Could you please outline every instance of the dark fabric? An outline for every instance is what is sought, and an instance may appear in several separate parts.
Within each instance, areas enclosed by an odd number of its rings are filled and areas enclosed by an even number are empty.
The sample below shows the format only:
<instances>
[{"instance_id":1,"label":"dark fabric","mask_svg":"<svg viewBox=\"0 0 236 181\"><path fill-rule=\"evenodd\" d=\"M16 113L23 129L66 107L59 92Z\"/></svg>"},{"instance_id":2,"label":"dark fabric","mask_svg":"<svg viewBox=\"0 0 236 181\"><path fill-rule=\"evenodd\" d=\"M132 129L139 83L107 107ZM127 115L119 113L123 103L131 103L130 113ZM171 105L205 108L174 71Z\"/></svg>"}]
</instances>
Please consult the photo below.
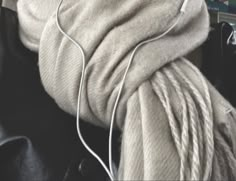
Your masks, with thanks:
<instances>
[{"instance_id":1,"label":"dark fabric","mask_svg":"<svg viewBox=\"0 0 236 181\"><path fill-rule=\"evenodd\" d=\"M222 23L212 25L212 30L209 35L208 39L205 43L203 47L203 61L202 70L205 75L208 79L219 91L233 106L236 106L236 98L235 94L236 90L236 83L234 80L236 73L235 69L236 67L236 45L232 44L232 42L227 40L232 40L233 36L229 39L230 35L234 31L233 27L226 22L220 22Z\"/></svg>"},{"instance_id":2,"label":"dark fabric","mask_svg":"<svg viewBox=\"0 0 236 181\"><path fill-rule=\"evenodd\" d=\"M37 63L38 55L25 48L21 43L18 36L18 23L16 13L6 8L2 8L0 24L0 181L70 181L101 180L107 180L108 176L99 164L85 149L78 138L76 130L75 118L62 111L46 93L41 84ZM82 133L90 146L103 158L107 161L108 149L108 130L92 126L81 121ZM118 147L119 133L115 131L114 140L115 160L117 165L119 158Z\"/></svg>"}]
</instances>

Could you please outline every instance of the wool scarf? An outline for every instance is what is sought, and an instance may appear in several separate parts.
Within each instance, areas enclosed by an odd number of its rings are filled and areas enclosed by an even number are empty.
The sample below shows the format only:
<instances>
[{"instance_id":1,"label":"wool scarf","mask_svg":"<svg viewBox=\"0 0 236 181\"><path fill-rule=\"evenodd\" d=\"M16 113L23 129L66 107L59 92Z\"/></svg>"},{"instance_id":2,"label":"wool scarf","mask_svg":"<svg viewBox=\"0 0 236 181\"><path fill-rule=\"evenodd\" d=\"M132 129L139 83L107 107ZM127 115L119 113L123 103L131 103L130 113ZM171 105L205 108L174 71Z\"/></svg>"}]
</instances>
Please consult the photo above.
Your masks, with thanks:
<instances>
[{"instance_id":1,"label":"wool scarf","mask_svg":"<svg viewBox=\"0 0 236 181\"><path fill-rule=\"evenodd\" d=\"M3 6L11 9L17 12L19 24L19 35L20 39L24 45L26 47L32 51L37 52L38 52L41 35L47 21L53 13L55 10L59 2L59 0L29 0L31 1L25 0L3 0Z\"/></svg>"},{"instance_id":2,"label":"wool scarf","mask_svg":"<svg viewBox=\"0 0 236 181\"><path fill-rule=\"evenodd\" d=\"M136 53L130 69L127 75L115 118L115 129L122 130L121 153L117 179L120 180L236 180L235 172L236 166L236 131L235 110L208 82L202 75L196 67L183 57L203 43L207 37L209 30L209 19L206 5L204 0L189 0L185 14L181 16L180 20L173 30L160 39L144 45ZM147 1L133 0L78 0L68 0L63 2L59 15L60 23L64 30L81 45L85 53L86 66L85 79L82 91L80 118L93 124L109 128L113 108L120 86L122 78L132 52L136 45L143 41L157 36L163 33L175 22L184 0L151 0ZM82 56L80 52L58 29L56 22L56 9L43 26L39 39L39 66L42 83L49 94L61 108L72 115L76 115L78 96L82 66Z\"/></svg>"}]
</instances>

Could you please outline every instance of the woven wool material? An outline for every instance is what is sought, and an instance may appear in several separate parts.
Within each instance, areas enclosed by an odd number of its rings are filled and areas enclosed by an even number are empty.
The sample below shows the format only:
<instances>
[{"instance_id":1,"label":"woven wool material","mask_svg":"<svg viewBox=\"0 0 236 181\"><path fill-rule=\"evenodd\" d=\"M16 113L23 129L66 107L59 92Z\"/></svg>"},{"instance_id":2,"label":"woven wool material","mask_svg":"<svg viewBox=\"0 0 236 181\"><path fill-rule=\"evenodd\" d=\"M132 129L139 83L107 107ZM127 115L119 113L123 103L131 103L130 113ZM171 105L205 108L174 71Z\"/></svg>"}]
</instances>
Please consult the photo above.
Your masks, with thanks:
<instances>
[{"instance_id":1,"label":"woven wool material","mask_svg":"<svg viewBox=\"0 0 236 181\"><path fill-rule=\"evenodd\" d=\"M29 0L31 1L25 0L3 0L3 6L13 10L17 11L19 23L19 35L21 40L25 47L26 47L32 51L37 52L38 52L41 35L44 28L48 20L54 12L59 2L59 0Z\"/></svg>"},{"instance_id":2,"label":"woven wool material","mask_svg":"<svg viewBox=\"0 0 236 181\"><path fill-rule=\"evenodd\" d=\"M17 10L18 17L20 26L19 27L19 35L22 42L26 47L33 51L38 52L39 45L42 32L48 20L55 10L59 2L59 0L29 0L31 1L25 0L5 0L7 6L13 9Z\"/></svg>"},{"instance_id":3,"label":"woven wool material","mask_svg":"<svg viewBox=\"0 0 236 181\"><path fill-rule=\"evenodd\" d=\"M140 2L135 0L126 2L122 1L117 2L101 0L99 1L90 2L80 1L77 3L69 1L64 1L60 14L60 21L63 28L82 45L86 55L87 70L86 71L86 82L84 86L82 104L82 117L92 122L102 122L108 125L112 109L122 76L131 52L136 44L143 40L163 33L169 26L175 22L183 1L158 1ZM200 1L198 2L190 1L187 11L174 31L161 40L149 44L141 48L136 55L125 84L125 86L118 110L117 119L120 126L123 124L126 108L126 104L127 100L143 82L149 78L157 70L162 66L180 56L184 55L197 47L206 39L209 28L207 10L205 5ZM55 16L52 16L47 23L42 35L39 52L39 64L43 83L51 96L55 98L57 102L63 109L72 114L76 114L77 98L79 81L82 62L79 50L68 41L57 29Z\"/></svg>"},{"instance_id":4,"label":"woven wool material","mask_svg":"<svg viewBox=\"0 0 236 181\"><path fill-rule=\"evenodd\" d=\"M123 130L119 171L118 176L120 180L179 180L181 160L186 160L186 169L184 163L184 179L189 180L196 177L200 179L223 178L222 174L228 178L234 178L231 171L234 167L235 152L225 147L236 148L232 141L235 135L228 127L223 131L217 125L229 125L228 120L233 120L232 124L235 124L235 118L226 114L228 108L233 109L208 83L209 93L199 79L198 74L190 69L183 61L178 59L198 47L207 37L209 29L209 19L206 6L203 0L190 0L186 12L180 20L179 24L165 37L155 42L150 43L140 48L135 56L126 80L116 115L116 127ZM158 35L166 31L176 20L183 1L169 0L149 1L127 0L82 0L78 1L71 0L64 1L60 13L60 23L64 30L81 44L85 52L86 60L86 71L81 103L81 119L105 127L109 126L112 111L122 77L132 50L139 42ZM82 66L82 58L78 49L60 33L56 25L55 12L49 19L44 27L40 41L39 52L39 65L42 82L46 90L63 110L76 116L77 99ZM179 83L181 89L188 99L188 104L198 121L197 133L199 140L199 156L197 156L193 141L189 140L194 136L193 132L194 127L190 127L184 138L186 152L181 156L183 149L177 149L176 141L177 133L184 131L178 128L183 125L181 112L182 106L175 89L167 75L168 71L173 74L173 78ZM191 88L186 84L186 80L174 68L174 64L181 69L200 94L201 101L195 98ZM170 118L176 119L176 132L174 136L169 124ZM232 144L228 144L223 138L226 133ZM213 141L223 140L217 143L217 153ZM217 134L213 134L213 119ZM232 169L228 174L224 174L228 167ZM201 103L205 106L205 110L200 109ZM210 94L210 98L204 96L206 92ZM227 159L231 161L231 165L227 166ZM201 167L196 166L198 158ZM205 172L206 164L210 168ZM169 98L170 107L166 104ZM205 123L208 127L204 131ZM226 152L228 157L223 157ZM212 170L212 166L218 170ZM205 118L210 120L204 122ZM217 156L212 157L215 152ZM190 112L186 115L190 117ZM170 117L173 112L174 116Z\"/></svg>"}]
</instances>

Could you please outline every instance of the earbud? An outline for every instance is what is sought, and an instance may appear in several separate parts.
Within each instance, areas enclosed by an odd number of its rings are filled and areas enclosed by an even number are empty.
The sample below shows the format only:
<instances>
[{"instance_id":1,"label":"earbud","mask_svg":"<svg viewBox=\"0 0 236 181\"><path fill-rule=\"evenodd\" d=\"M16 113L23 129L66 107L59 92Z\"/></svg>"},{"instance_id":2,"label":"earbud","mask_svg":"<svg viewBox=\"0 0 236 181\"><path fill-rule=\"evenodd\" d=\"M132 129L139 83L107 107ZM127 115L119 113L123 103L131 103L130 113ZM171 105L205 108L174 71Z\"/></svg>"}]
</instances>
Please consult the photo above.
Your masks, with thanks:
<instances>
[{"instance_id":1,"label":"earbud","mask_svg":"<svg viewBox=\"0 0 236 181\"><path fill-rule=\"evenodd\" d=\"M182 8L181 6L180 12L185 13L187 5L189 0L185 0L183 3Z\"/></svg>"}]
</instances>

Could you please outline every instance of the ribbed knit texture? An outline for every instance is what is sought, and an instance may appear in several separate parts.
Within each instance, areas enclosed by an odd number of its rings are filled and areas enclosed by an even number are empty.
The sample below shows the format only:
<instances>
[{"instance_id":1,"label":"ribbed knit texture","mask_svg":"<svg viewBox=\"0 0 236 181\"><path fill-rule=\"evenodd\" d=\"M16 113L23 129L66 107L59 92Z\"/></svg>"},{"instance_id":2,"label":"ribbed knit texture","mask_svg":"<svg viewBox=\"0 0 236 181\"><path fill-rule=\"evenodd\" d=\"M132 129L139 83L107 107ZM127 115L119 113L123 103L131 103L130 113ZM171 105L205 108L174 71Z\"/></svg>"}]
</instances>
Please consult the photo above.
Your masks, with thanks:
<instances>
[{"instance_id":1,"label":"ribbed knit texture","mask_svg":"<svg viewBox=\"0 0 236 181\"><path fill-rule=\"evenodd\" d=\"M234 170L235 166L235 144L236 136L231 124L235 126L235 110L223 99L194 66L182 57L200 45L207 37L209 29L209 18L204 0L190 0L186 12L180 20L179 24L170 33L160 40L150 43L140 48L136 55L126 80L116 115L116 127L123 131L122 137L121 154L118 176L120 180L177 180L181 179L188 180L218 179L235 180ZM124 71L133 48L140 42L149 38L159 35L168 29L176 20L183 1L169 0L153 0L149 1L129 0L82 0L78 1L69 0L64 2L60 11L60 23L64 30L81 44L85 52L86 60L86 67L85 82L83 89L81 107L81 119L97 125L108 127L114 103ZM42 82L46 90L55 100L62 109L74 115L76 114L78 90L82 64L81 55L78 49L60 33L56 25L55 14L49 18L44 28L40 39L39 56L39 65Z\"/></svg>"}]
</instances>

